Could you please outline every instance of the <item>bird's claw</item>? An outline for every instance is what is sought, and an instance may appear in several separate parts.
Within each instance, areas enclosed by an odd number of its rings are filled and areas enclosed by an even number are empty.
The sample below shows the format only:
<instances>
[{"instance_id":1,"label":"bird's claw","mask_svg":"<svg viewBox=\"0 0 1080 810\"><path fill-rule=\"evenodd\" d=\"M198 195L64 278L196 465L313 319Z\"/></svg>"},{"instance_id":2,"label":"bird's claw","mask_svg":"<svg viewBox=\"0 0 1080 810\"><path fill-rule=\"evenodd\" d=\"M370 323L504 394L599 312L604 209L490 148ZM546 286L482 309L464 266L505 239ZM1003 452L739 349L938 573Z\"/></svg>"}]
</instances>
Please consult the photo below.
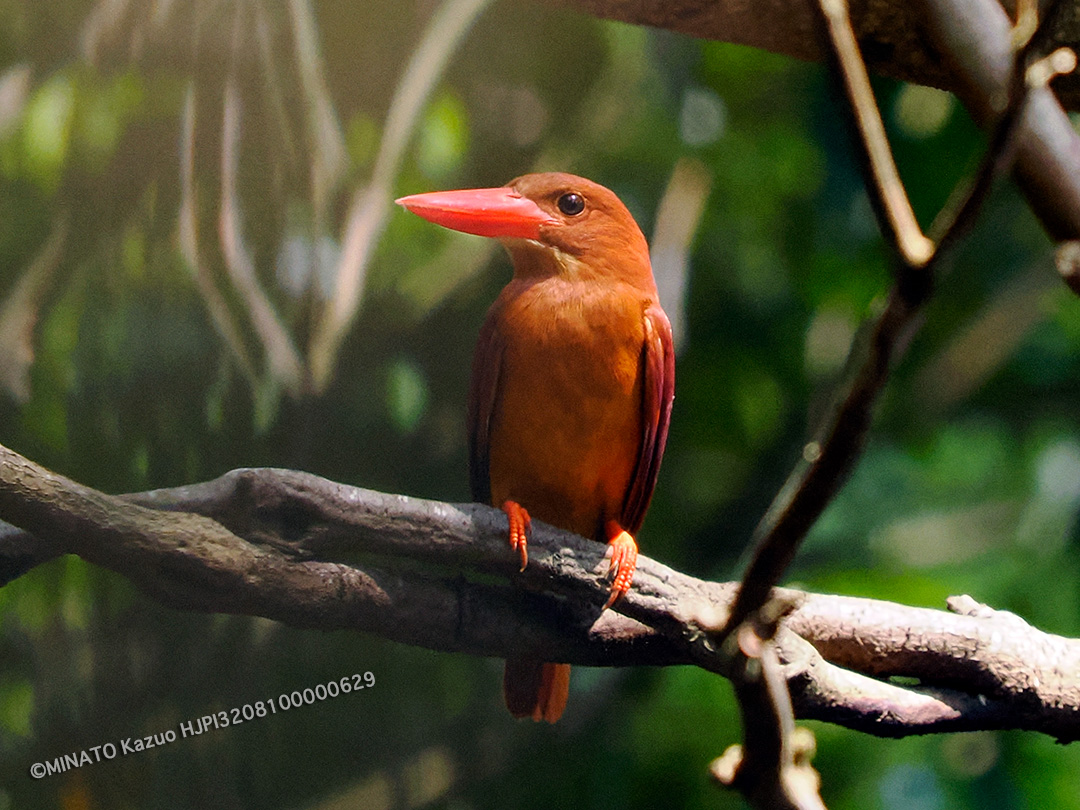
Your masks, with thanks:
<instances>
[{"instance_id":1,"label":"bird's claw","mask_svg":"<svg viewBox=\"0 0 1080 810\"><path fill-rule=\"evenodd\" d=\"M528 563L527 536L531 526L531 518L526 509L515 501L506 500L501 507L508 517L509 529L509 540L511 548L519 552L521 563L520 571L524 571Z\"/></svg>"},{"instance_id":2,"label":"bird's claw","mask_svg":"<svg viewBox=\"0 0 1080 810\"><path fill-rule=\"evenodd\" d=\"M603 610L609 608L624 595L629 591L636 568L638 553L637 544L631 535L613 521L608 524L609 541L606 556L610 557L608 573L614 575L609 597L605 604Z\"/></svg>"}]
</instances>

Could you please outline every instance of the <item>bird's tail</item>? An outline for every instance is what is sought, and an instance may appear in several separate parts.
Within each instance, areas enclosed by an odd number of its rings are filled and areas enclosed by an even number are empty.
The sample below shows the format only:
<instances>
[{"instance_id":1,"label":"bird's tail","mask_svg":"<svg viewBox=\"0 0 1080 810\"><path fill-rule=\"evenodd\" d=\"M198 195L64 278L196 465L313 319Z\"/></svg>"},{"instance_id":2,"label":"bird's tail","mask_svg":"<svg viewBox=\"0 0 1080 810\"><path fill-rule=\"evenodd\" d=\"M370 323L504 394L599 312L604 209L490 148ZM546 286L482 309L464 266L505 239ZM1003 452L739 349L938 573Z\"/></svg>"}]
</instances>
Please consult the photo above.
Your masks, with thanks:
<instances>
[{"instance_id":1,"label":"bird's tail","mask_svg":"<svg viewBox=\"0 0 1080 810\"><path fill-rule=\"evenodd\" d=\"M570 665L540 662L530 659L507 659L504 671L504 698L510 713L517 718L529 717L537 721L544 720L550 723L556 722L562 714L567 701L569 687Z\"/></svg>"}]
</instances>

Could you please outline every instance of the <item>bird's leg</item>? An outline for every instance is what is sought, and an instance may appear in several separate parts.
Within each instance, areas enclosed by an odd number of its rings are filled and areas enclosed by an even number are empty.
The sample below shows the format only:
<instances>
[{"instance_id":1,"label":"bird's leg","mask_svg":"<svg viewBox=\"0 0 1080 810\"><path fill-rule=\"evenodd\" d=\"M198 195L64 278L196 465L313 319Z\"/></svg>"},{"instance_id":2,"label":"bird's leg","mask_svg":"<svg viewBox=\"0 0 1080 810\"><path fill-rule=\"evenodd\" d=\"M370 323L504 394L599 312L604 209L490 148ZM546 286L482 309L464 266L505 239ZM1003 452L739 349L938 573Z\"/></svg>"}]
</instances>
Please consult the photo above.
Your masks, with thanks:
<instances>
[{"instance_id":1,"label":"bird's leg","mask_svg":"<svg viewBox=\"0 0 1080 810\"><path fill-rule=\"evenodd\" d=\"M528 562L527 541L527 534L531 527L531 519L526 509L513 500L506 500L500 508L507 514L509 525L509 541L512 549L519 551L521 563L520 571L524 571Z\"/></svg>"},{"instance_id":2,"label":"bird's leg","mask_svg":"<svg viewBox=\"0 0 1080 810\"><path fill-rule=\"evenodd\" d=\"M609 608L630 589L637 563L638 547L633 537L614 520L609 520L605 526L608 539L608 549L605 556L610 557L609 574L615 572L610 595L603 609Z\"/></svg>"}]
</instances>

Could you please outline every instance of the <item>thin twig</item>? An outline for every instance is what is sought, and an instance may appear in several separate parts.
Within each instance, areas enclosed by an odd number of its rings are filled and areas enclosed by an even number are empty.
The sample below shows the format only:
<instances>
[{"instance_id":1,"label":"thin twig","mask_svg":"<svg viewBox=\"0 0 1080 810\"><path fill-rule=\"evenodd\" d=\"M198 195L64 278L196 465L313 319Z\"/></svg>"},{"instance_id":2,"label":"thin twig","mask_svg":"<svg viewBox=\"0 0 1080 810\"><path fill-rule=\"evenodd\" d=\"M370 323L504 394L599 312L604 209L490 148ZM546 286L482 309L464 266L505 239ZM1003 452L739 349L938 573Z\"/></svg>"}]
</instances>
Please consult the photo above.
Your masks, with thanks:
<instances>
[{"instance_id":1,"label":"thin twig","mask_svg":"<svg viewBox=\"0 0 1080 810\"><path fill-rule=\"evenodd\" d=\"M445 70L447 62L473 24L492 0L445 0L434 14L395 91L384 127L370 182L356 192L351 203L342 238L342 251L335 277L331 299L318 320L308 349L309 365L315 391L324 390L331 381L340 347L360 307L368 264L384 228L391 202L394 181L403 155L428 98Z\"/></svg>"},{"instance_id":2,"label":"thin twig","mask_svg":"<svg viewBox=\"0 0 1080 810\"><path fill-rule=\"evenodd\" d=\"M685 320L691 245L699 226L712 185L711 174L704 164L696 159L684 157L676 162L658 205L650 246L651 261L661 303L670 320L677 355L683 347L686 329Z\"/></svg>"},{"instance_id":3,"label":"thin twig","mask_svg":"<svg viewBox=\"0 0 1080 810\"><path fill-rule=\"evenodd\" d=\"M755 550L725 632L731 632L766 601L772 588L780 579L794 557L804 537L836 493L859 457L878 400L896 356L906 345L912 332L917 308L910 306L904 296L894 289L862 342L863 356L822 430L804 446L802 456L755 530Z\"/></svg>"},{"instance_id":4,"label":"thin twig","mask_svg":"<svg viewBox=\"0 0 1080 810\"><path fill-rule=\"evenodd\" d=\"M188 267L198 292L210 316L210 320L253 391L259 383L256 368L228 306L213 281L199 251L195 173L196 90L193 82L188 83L181 120L181 146L180 150L181 194L178 216L178 241L180 253Z\"/></svg>"},{"instance_id":5,"label":"thin twig","mask_svg":"<svg viewBox=\"0 0 1080 810\"><path fill-rule=\"evenodd\" d=\"M791 700L776 649L772 642L760 638L747 623L739 629L739 674L733 680L740 708L744 731L744 744L731 746L710 767L710 773L719 784L739 790L751 806L763 810L824 810L825 806L819 793L820 777L810 764L815 748L814 735L808 730L795 727Z\"/></svg>"},{"instance_id":6,"label":"thin twig","mask_svg":"<svg viewBox=\"0 0 1080 810\"><path fill-rule=\"evenodd\" d=\"M876 192L880 201L881 223L890 241L906 265L915 268L923 266L933 254L934 246L921 232L893 159L881 117L851 23L846 0L819 0L820 9L827 31L832 54L838 66L838 77L843 84Z\"/></svg>"},{"instance_id":7,"label":"thin twig","mask_svg":"<svg viewBox=\"0 0 1080 810\"><path fill-rule=\"evenodd\" d=\"M895 210L897 197L903 193L875 107L872 115L865 107L873 102L861 60L853 61L847 52L854 39L845 10L837 11L843 0L820 0L831 42L870 171L869 187L881 213L883 230L898 260L896 282L885 305L870 330L854 372L817 437L805 446L803 455L755 531L755 551L725 631L730 632L767 600L768 594L786 570L807 532L834 496L860 456L878 398L899 355L904 351L916 325L916 319L932 288L933 270L971 225L990 190L994 179L1008 168L1014 140L1028 94L1027 60L1040 39L1039 30L1016 57L1016 75L987 151L973 179L952 196L956 202L934 222L935 241L925 238L912 218L906 196ZM929 246L928 256L920 252Z\"/></svg>"},{"instance_id":8,"label":"thin twig","mask_svg":"<svg viewBox=\"0 0 1080 810\"><path fill-rule=\"evenodd\" d=\"M288 332L258 281L253 260L244 242L238 185L238 170L240 143L241 101L234 73L226 80L223 98L221 165L221 194L219 216L219 236L226 269L247 310L254 330L263 345L270 373L275 382L291 392L299 393L304 375L300 356Z\"/></svg>"},{"instance_id":9,"label":"thin twig","mask_svg":"<svg viewBox=\"0 0 1080 810\"><path fill-rule=\"evenodd\" d=\"M315 16L310 0L289 0L288 4L296 53L297 71L303 96L307 128L307 152L310 157L313 205L318 213L324 209L330 196L344 175L348 162L341 127L327 85L316 28Z\"/></svg>"},{"instance_id":10,"label":"thin twig","mask_svg":"<svg viewBox=\"0 0 1080 810\"><path fill-rule=\"evenodd\" d=\"M268 116L273 122L275 129L274 141L278 153L290 170L294 170L298 163L300 150L289 119L284 89L286 85L278 70L275 60L277 54L267 8L261 4L253 4L251 8L254 19L254 36L261 68L260 73L269 110Z\"/></svg>"},{"instance_id":11,"label":"thin twig","mask_svg":"<svg viewBox=\"0 0 1080 810\"><path fill-rule=\"evenodd\" d=\"M1055 254L1055 266L1062 279L1073 293L1080 296L1080 240L1070 240L1060 244Z\"/></svg>"},{"instance_id":12,"label":"thin twig","mask_svg":"<svg viewBox=\"0 0 1080 810\"><path fill-rule=\"evenodd\" d=\"M70 228L70 214L62 208L54 217L49 235L32 260L0 303L0 387L21 404L25 404L31 396L30 370L34 357L34 332L45 297L54 275L62 262Z\"/></svg>"},{"instance_id":13,"label":"thin twig","mask_svg":"<svg viewBox=\"0 0 1080 810\"><path fill-rule=\"evenodd\" d=\"M986 151L971 181L959 184L930 227L931 239L935 246L934 257L938 263L945 253L970 230L994 180L1012 166L1018 141L1018 131L1033 90L1044 89L1054 76L1070 72L1075 68L1075 54L1070 61L1068 49L1060 49L1037 61L1033 58L1043 46L1064 4L1061 0L1053 0L1042 21L1030 32L1032 9L1018 9L1017 38L1022 44L1016 54L1004 97L1005 102L993 127Z\"/></svg>"},{"instance_id":14,"label":"thin twig","mask_svg":"<svg viewBox=\"0 0 1080 810\"><path fill-rule=\"evenodd\" d=\"M869 174L868 183L884 233L896 256L896 277L886 305L874 324L861 359L817 440L805 445L803 456L755 531L756 548L723 631L726 637L738 635L743 656L750 656L741 640L754 627L749 617L759 616L808 531L831 500L860 456L878 398L897 357L904 351L916 323L915 318L932 291L934 270L948 251L971 226L996 177L1012 162L1013 144L1031 83L1027 63L1040 38L1037 29L1016 55L1007 99L973 183L958 192L936 221L933 240L922 235L897 172L843 0L820 0L821 11L838 74L843 84ZM790 700L786 683L768 690L767 679L750 677L751 669L746 661L733 680L744 719L744 748L736 752L737 763L729 756L719 760L721 781L742 791L755 807L822 808L816 772L806 763L794 765L795 733L785 710ZM1041 72L1049 76L1059 67L1071 70L1066 58ZM768 657L760 656L761 668L767 674ZM771 641L764 641L765 653L771 652Z\"/></svg>"},{"instance_id":15,"label":"thin twig","mask_svg":"<svg viewBox=\"0 0 1080 810\"><path fill-rule=\"evenodd\" d=\"M915 0L913 8L923 21L927 39L943 57L954 80L957 93L980 124L989 129L1005 105L1016 59L1013 34L1015 29L998 0ZM1080 138L1052 91L1045 86L1030 90L1017 135L1014 174L1034 212L1055 240L1080 239ZM1033 39L1052 38L1055 27L1052 20L1044 19ZM1046 12L1049 19L1058 13L1053 4ZM1063 2L1056 5L1062 10L1074 6Z\"/></svg>"}]
</instances>

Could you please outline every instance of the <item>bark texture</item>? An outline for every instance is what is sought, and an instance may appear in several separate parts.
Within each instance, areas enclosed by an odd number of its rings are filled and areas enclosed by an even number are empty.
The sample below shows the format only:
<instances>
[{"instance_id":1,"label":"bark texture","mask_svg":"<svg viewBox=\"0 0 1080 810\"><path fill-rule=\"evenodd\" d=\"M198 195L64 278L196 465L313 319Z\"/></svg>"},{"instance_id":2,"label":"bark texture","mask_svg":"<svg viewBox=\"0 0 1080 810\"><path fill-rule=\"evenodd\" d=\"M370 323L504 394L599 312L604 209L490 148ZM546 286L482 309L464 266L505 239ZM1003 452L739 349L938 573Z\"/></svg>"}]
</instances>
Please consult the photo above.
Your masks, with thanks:
<instances>
[{"instance_id":1,"label":"bark texture","mask_svg":"<svg viewBox=\"0 0 1080 810\"><path fill-rule=\"evenodd\" d=\"M632 591L610 611L600 611L607 595L603 545L535 522L527 569L518 574L516 556L507 550L505 515L484 505L436 502L354 488L294 470L239 469L207 483L121 496L104 494L52 473L5 448L0 448L0 519L10 523L0 533L0 582L60 554L73 553L126 577L151 597L178 610L258 615L299 627L360 630L412 645L498 657L526 655L575 664L609 666L692 664L730 676L733 657L715 644L738 584L700 581L642 556ZM952 600L950 613L874 600L777 589L776 598L793 605L778 634L778 647L797 716L832 722L882 736L961 730L1016 728L1041 731L1064 741L1080 737L1080 641L1043 633L1012 614L990 610L965 597ZM918 686L889 683L893 675L918 680Z\"/></svg>"}]
</instances>

